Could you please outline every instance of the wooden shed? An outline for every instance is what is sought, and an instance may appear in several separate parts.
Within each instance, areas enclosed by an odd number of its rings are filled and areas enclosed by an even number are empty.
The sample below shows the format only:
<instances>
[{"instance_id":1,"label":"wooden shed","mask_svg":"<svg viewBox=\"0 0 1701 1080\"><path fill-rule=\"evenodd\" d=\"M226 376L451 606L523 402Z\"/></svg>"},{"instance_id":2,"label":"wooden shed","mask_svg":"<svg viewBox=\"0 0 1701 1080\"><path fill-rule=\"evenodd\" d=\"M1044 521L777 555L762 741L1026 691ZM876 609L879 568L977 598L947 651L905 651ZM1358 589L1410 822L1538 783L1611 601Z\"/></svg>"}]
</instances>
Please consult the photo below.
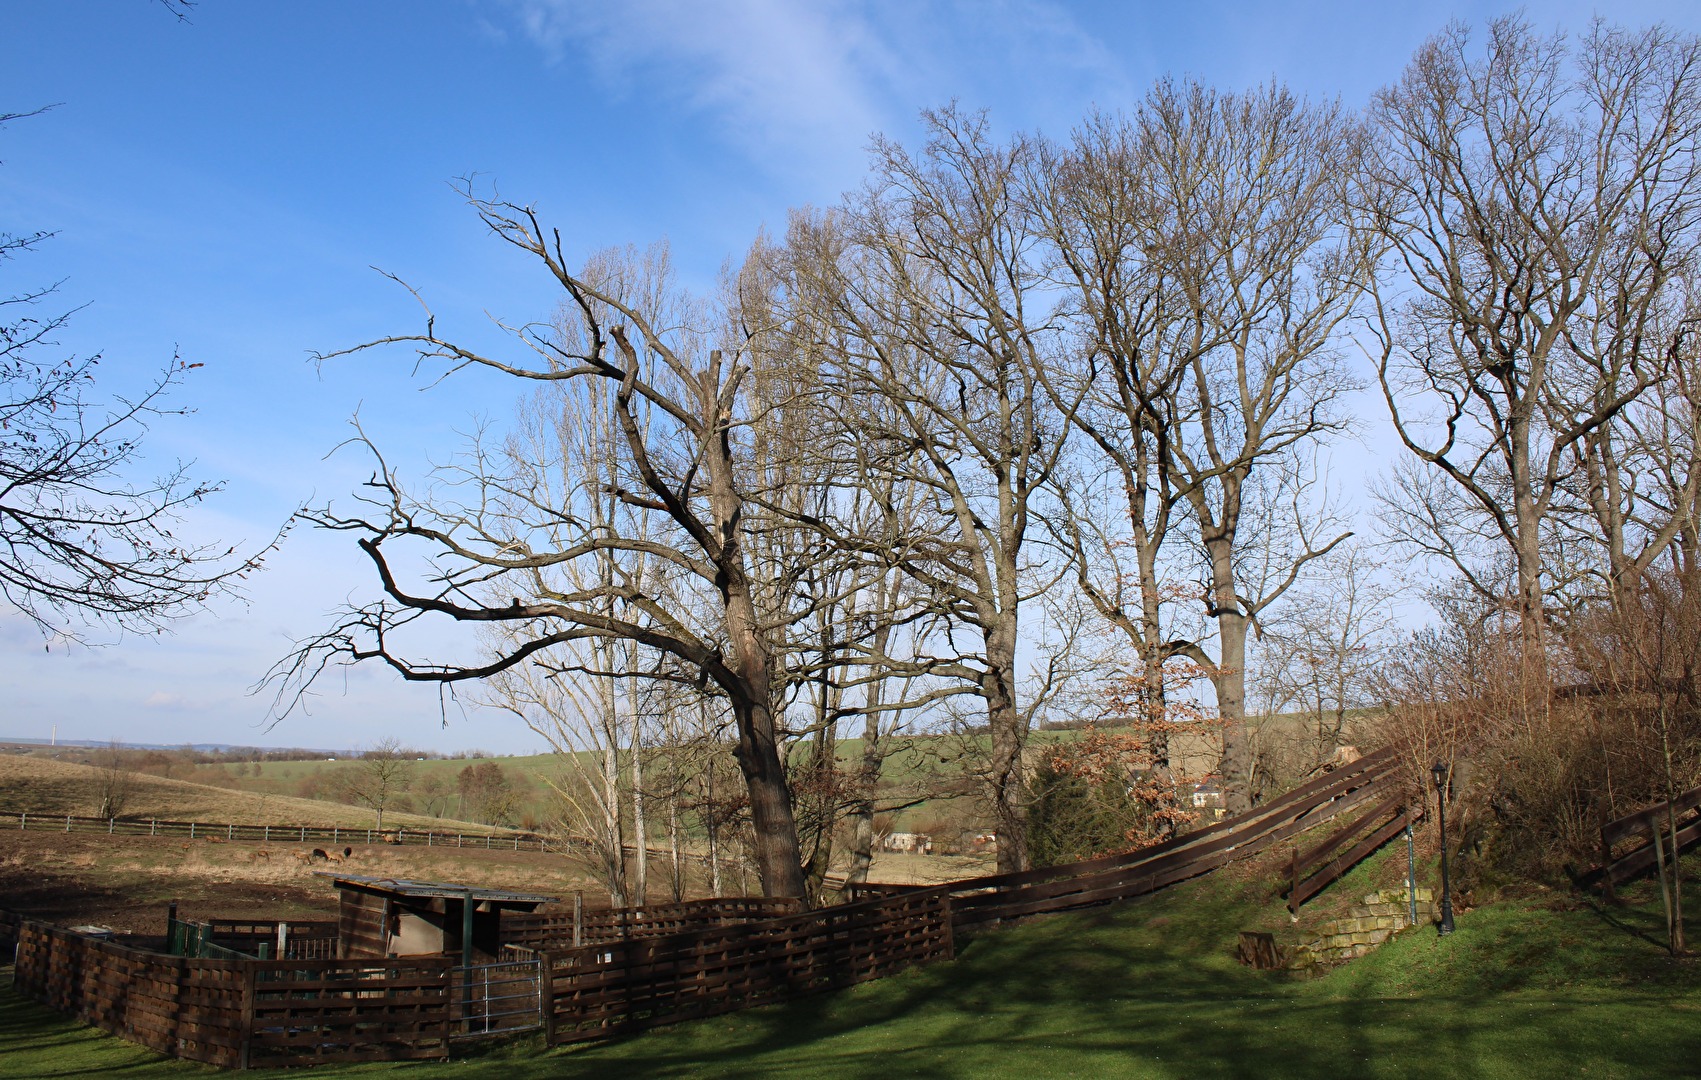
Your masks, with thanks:
<instances>
[{"instance_id":1,"label":"wooden shed","mask_svg":"<svg viewBox=\"0 0 1701 1080\"><path fill-rule=\"evenodd\" d=\"M451 883L419 881L322 872L339 891L339 957L347 959L450 955L469 965L495 961L502 944L501 915L504 910L529 912L558 897Z\"/></svg>"}]
</instances>

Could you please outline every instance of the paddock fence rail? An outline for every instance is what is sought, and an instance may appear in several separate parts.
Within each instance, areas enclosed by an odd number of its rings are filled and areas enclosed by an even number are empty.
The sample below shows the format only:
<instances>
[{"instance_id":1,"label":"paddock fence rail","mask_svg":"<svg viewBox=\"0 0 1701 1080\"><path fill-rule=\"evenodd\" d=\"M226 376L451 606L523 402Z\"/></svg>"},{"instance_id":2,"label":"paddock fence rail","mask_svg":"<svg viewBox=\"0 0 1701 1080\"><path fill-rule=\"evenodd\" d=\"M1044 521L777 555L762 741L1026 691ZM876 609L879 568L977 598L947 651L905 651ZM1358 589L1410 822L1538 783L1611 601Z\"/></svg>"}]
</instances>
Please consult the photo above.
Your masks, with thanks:
<instances>
[{"instance_id":1,"label":"paddock fence rail","mask_svg":"<svg viewBox=\"0 0 1701 1080\"><path fill-rule=\"evenodd\" d=\"M559 843L535 833L518 831L454 832L400 828L326 827L295 824L243 824L182 821L152 818L106 818L23 811L0 811L0 828L61 832L101 833L108 835L167 837L213 842L328 844L334 847L357 844L393 844L494 850L543 851L558 848Z\"/></svg>"},{"instance_id":2,"label":"paddock fence rail","mask_svg":"<svg viewBox=\"0 0 1701 1080\"><path fill-rule=\"evenodd\" d=\"M539 952L546 986L545 1039L550 1045L607 1037L845 987L955 956L949 897L937 892L848 904L765 920Z\"/></svg>"},{"instance_id":3,"label":"paddock fence rail","mask_svg":"<svg viewBox=\"0 0 1701 1080\"><path fill-rule=\"evenodd\" d=\"M605 908L509 914L502 919L504 942L539 949L557 948L642 937L654 937L799 914L803 909L801 900L790 898L732 897L618 908Z\"/></svg>"},{"instance_id":4,"label":"paddock fence rail","mask_svg":"<svg viewBox=\"0 0 1701 1080\"><path fill-rule=\"evenodd\" d=\"M392 1060L447 1057L453 1017L449 996L452 961L444 957L375 961L216 959L163 955L28 920L21 921L14 984L22 994L101 1029L169 1055L230 1068L309 1064L332 1061Z\"/></svg>"},{"instance_id":5,"label":"paddock fence rail","mask_svg":"<svg viewBox=\"0 0 1701 1080\"><path fill-rule=\"evenodd\" d=\"M1398 786L1396 757L1388 748L1358 759L1250 811L1135 852L1079 862L930 886L884 886L851 890L852 897L882 892L893 895L944 894L950 896L955 930L960 933L1015 919L1097 905L1143 896L1254 855L1373 800L1388 798Z\"/></svg>"}]
</instances>

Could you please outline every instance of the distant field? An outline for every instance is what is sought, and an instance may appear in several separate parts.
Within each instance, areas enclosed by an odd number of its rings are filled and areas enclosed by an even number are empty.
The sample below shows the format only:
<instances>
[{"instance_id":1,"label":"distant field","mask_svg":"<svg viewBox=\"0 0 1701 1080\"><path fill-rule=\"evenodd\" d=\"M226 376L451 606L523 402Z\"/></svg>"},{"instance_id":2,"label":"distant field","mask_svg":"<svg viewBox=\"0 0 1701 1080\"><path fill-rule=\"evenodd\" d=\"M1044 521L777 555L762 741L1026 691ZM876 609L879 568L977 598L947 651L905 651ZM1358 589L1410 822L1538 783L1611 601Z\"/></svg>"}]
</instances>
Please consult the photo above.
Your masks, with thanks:
<instances>
[{"instance_id":1,"label":"distant field","mask_svg":"<svg viewBox=\"0 0 1701 1080\"><path fill-rule=\"evenodd\" d=\"M371 827L375 815L364 808L332 802L234 790L142 774L132 774L134 789L122 814L128 818L150 818L241 824L298 824L312 826ZM99 810L99 768L41 757L0 754L0 812L51 813L93 817ZM443 827L444 822L413 814L386 814L386 823L420 828Z\"/></svg>"}]
</instances>

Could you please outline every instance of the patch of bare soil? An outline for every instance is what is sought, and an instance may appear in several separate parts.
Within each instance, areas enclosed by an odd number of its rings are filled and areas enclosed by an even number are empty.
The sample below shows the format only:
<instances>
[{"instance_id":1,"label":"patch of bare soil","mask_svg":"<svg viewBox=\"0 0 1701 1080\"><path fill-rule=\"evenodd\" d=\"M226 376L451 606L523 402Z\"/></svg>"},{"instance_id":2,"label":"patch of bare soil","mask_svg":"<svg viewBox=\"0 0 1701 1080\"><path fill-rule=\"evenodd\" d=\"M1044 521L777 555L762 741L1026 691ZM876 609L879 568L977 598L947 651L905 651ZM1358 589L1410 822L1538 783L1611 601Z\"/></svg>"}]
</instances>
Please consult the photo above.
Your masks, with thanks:
<instances>
[{"instance_id":1,"label":"patch of bare soil","mask_svg":"<svg viewBox=\"0 0 1701 1080\"><path fill-rule=\"evenodd\" d=\"M62 925L95 924L142 934L163 934L167 904L175 898L182 918L310 919L335 916L336 896L331 881L320 873L332 871L535 891L570 898L574 891L584 891L587 903L600 904L603 896L580 870L559 856L501 850L397 847L381 844L352 846L346 859L338 863L312 856L316 844L248 844L0 829L0 907Z\"/></svg>"}]
</instances>

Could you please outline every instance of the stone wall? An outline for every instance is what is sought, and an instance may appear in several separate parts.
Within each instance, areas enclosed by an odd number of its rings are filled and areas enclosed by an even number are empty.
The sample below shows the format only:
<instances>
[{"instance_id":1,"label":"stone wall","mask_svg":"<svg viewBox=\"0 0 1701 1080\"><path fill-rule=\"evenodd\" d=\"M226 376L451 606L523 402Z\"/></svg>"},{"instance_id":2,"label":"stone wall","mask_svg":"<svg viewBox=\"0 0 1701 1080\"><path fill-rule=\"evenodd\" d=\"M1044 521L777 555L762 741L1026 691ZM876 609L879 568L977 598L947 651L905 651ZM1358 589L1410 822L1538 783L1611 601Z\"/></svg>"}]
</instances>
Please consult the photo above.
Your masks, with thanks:
<instances>
[{"instance_id":1,"label":"stone wall","mask_svg":"<svg viewBox=\"0 0 1701 1080\"><path fill-rule=\"evenodd\" d=\"M1344 962L1364 955L1399 932L1409 928L1409 890L1402 888L1382 891L1365 896L1362 904L1354 907L1344 916L1324 923L1315 929L1314 936L1285 950L1287 968L1299 970ZM1434 895L1432 889L1420 888L1416 890L1418 926L1427 925L1435 920Z\"/></svg>"}]
</instances>

